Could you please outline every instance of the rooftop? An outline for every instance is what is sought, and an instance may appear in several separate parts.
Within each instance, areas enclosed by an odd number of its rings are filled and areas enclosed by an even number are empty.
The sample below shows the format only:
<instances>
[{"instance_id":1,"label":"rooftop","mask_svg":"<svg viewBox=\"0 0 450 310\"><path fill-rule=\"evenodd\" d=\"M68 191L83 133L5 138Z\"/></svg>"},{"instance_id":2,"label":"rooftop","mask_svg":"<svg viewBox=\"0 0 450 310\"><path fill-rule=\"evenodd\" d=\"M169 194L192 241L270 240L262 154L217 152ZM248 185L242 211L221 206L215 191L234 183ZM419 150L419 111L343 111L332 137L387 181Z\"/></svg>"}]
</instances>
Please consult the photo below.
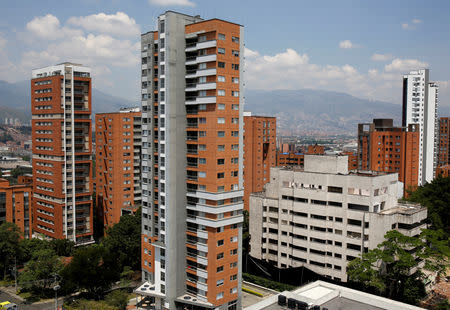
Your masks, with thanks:
<instances>
[{"instance_id":1,"label":"rooftop","mask_svg":"<svg viewBox=\"0 0 450 310\"><path fill-rule=\"evenodd\" d=\"M380 212L380 214L394 214L396 213L408 215L413 214L422 210L427 209L419 204L407 202L398 202L396 206L392 208L386 209Z\"/></svg>"},{"instance_id":2,"label":"rooftop","mask_svg":"<svg viewBox=\"0 0 450 310\"><path fill-rule=\"evenodd\" d=\"M297 305L302 303L310 309L315 306L330 310L338 309L359 310L379 310L383 309L396 310L406 310L423 309L418 307L370 294L333 284L322 281L316 281L291 292L286 291L263 300L244 309L245 310L274 310L289 309L287 305L288 301L295 302ZM279 296L285 296L285 302L280 304L279 300L284 298Z\"/></svg>"}]
</instances>

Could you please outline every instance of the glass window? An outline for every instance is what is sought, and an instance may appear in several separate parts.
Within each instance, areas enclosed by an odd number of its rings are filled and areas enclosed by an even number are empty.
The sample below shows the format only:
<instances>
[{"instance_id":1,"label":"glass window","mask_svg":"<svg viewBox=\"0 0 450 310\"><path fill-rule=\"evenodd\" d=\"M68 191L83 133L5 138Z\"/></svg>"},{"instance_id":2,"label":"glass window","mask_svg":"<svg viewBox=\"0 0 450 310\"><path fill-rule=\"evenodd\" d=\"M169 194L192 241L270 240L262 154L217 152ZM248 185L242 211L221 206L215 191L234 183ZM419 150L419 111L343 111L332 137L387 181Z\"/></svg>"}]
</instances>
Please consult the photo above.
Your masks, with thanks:
<instances>
[{"instance_id":1,"label":"glass window","mask_svg":"<svg viewBox=\"0 0 450 310\"><path fill-rule=\"evenodd\" d=\"M226 37L225 34L223 34L219 33L218 35L218 39L221 40L225 40Z\"/></svg>"}]
</instances>

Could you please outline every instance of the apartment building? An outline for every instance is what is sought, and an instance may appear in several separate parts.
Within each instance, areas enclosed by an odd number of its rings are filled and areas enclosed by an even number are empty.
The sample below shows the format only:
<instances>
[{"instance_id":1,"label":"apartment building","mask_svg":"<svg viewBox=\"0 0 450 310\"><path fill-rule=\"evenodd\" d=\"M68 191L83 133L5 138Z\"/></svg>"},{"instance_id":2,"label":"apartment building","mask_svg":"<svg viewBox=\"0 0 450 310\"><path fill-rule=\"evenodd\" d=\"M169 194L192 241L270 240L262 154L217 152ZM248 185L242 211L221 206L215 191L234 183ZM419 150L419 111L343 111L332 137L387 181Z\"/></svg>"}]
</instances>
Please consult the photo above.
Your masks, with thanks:
<instances>
[{"instance_id":1,"label":"apartment building","mask_svg":"<svg viewBox=\"0 0 450 310\"><path fill-rule=\"evenodd\" d=\"M264 192L250 194L250 256L270 262L279 268L287 268L303 266L317 273L339 281L347 281L346 269L347 263L367 251L374 248L383 241L384 234L391 229L398 229L401 233L411 236L418 235L426 225L427 209L418 205L397 203L402 184L397 181L397 173L369 172L348 171L348 160L346 156L333 156L305 155L305 165L303 169L297 167L271 168L271 182L266 184Z\"/></svg>"},{"instance_id":2,"label":"apartment building","mask_svg":"<svg viewBox=\"0 0 450 310\"><path fill-rule=\"evenodd\" d=\"M346 152L341 152L340 155L347 155L348 157L348 169L351 170L357 170L358 168L358 157L356 153L348 151L344 151Z\"/></svg>"},{"instance_id":3,"label":"apartment building","mask_svg":"<svg viewBox=\"0 0 450 310\"><path fill-rule=\"evenodd\" d=\"M248 211L249 209L248 201L250 193L262 191L263 187L270 179L270 168L276 165L276 117L252 116L250 112L244 112L244 198L244 209Z\"/></svg>"},{"instance_id":4,"label":"apartment building","mask_svg":"<svg viewBox=\"0 0 450 310\"><path fill-rule=\"evenodd\" d=\"M66 238L80 244L93 242L92 176L91 83L91 77L90 68L68 62L32 71L31 88L32 134L33 196L32 202L33 224L33 233L41 234L49 238L61 239Z\"/></svg>"},{"instance_id":5,"label":"apartment building","mask_svg":"<svg viewBox=\"0 0 450 310\"><path fill-rule=\"evenodd\" d=\"M125 108L117 112L96 114L95 119L96 151L95 149L96 159L96 198L98 213L103 220L103 224L105 229L119 222L122 215L134 213L141 204L141 187L140 183L141 179L141 115L140 108Z\"/></svg>"},{"instance_id":6,"label":"apartment building","mask_svg":"<svg viewBox=\"0 0 450 310\"><path fill-rule=\"evenodd\" d=\"M450 163L450 118L448 117L443 117L439 118L439 131L438 154L438 167L441 166L449 165Z\"/></svg>"},{"instance_id":7,"label":"apartment building","mask_svg":"<svg viewBox=\"0 0 450 310\"><path fill-rule=\"evenodd\" d=\"M450 164L448 165L438 166L437 168L436 175L438 176L445 177L449 177L450 175Z\"/></svg>"},{"instance_id":8,"label":"apartment building","mask_svg":"<svg viewBox=\"0 0 450 310\"><path fill-rule=\"evenodd\" d=\"M419 157L418 184L421 185L432 181L434 177L437 164L437 156L438 124L437 118L438 98L438 84L429 81L429 69L421 69L416 71L411 71L410 73L403 76L403 90L402 113L402 127L407 127L412 124L418 124L420 132L419 141L420 145L419 152Z\"/></svg>"},{"instance_id":9,"label":"apartment building","mask_svg":"<svg viewBox=\"0 0 450 310\"><path fill-rule=\"evenodd\" d=\"M419 161L420 153L420 129L418 124L411 124L406 127L393 127L393 119L374 119L372 123L358 124L358 169L394 173L398 173L398 180L404 183L405 190L415 188L419 183L419 171L420 165Z\"/></svg>"},{"instance_id":10,"label":"apartment building","mask_svg":"<svg viewBox=\"0 0 450 310\"><path fill-rule=\"evenodd\" d=\"M276 166L297 166L304 167L304 158L305 154L312 155L321 155L326 154L322 146L315 146L309 145L311 146L307 146L307 153L292 153L294 152L283 153L277 150L277 161ZM348 164L349 170L354 170L358 168L357 161L357 155L351 152L342 152L339 154L348 156Z\"/></svg>"},{"instance_id":11,"label":"apartment building","mask_svg":"<svg viewBox=\"0 0 450 310\"><path fill-rule=\"evenodd\" d=\"M277 166L303 166L304 164L304 155L303 153L299 153L287 152L277 151Z\"/></svg>"},{"instance_id":12,"label":"apartment building","mask_svg":"<svg viewBox=\"0 0 450 310\"><path fill-rule=\"evenodd\" d=\"M316 145L309 145L308 144L307 149L305 154L314 155L321 155L325 154L325 147L322 145L314 144Z\"/></svg>"},{"instance_id":13,"label":"apartment building","mask_svg":"<svg viewBox=\"0 0 450 310\"><path fill-rule=\"evenodd\" d=\"M180 309L189 305L204 309L239 309L241 292L241 242L243 215L243 102L242 83L243 61L243 26L219 19L204 20L199 17L168 11L157 18L158 29L141 35L142 74L141 78L142 120L142 277L145 282L136 292L153 297L156 308Z\"/></svg>"},{"instance_id":14,"label":"apartment building","mask_svg":"<svg viewBox=\"0 0 450 310\"><path fill-rule=\"evenodd\" d=\"M0 178L0 225L6 222L11 222L17 225L22 233L24 238L31 238L32 234L31 221L31 200L32 186L28 183L20 182L24 179L20 179L17 185L13 185L6 179Z\"/></svg>"}]
</instances>

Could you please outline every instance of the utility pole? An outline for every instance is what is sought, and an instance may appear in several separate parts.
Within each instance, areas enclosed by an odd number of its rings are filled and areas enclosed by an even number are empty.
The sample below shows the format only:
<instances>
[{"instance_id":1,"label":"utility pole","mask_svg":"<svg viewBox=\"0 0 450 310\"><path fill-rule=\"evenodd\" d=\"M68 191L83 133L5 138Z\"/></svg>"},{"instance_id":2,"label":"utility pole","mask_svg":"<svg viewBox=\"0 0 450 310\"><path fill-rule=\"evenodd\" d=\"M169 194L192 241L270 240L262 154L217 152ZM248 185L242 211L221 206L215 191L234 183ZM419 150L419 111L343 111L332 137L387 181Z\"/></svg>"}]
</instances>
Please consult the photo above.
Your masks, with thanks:
<instances>
[{"instance_id":1,"label":"utility pole","mask_svg":"<svg viewBox=\"0 0 450 310\"><path fill-rule=\"evenodd\" d=\"M58 284L59 278L60 278L58 274L53 274L54 280L55 281L54 284L53 288L55 292L55 310L58 310L58 301L57 292L59 288L60 290L60 285Z\"/></svg>"},{"instance_id":2,"label":"utility pole","mask_svg":"<svg viewBox=\"0 0 450 310\"><path fill-rule=\"evenodd\" d=\"M15 282L15 293L17 293L17 260L15 256L14 274Z\"/></svg>"}]
</instances>

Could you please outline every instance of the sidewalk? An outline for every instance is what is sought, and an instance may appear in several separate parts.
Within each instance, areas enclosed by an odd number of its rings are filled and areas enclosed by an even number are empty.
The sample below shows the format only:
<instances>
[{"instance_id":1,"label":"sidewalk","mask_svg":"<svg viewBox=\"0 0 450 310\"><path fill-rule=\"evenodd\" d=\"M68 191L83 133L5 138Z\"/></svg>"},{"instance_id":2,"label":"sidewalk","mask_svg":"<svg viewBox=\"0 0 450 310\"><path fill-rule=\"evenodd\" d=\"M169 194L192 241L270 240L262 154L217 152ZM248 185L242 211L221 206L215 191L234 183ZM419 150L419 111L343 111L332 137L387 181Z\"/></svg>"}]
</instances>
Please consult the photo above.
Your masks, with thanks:
<instances>
[{"instance_id":1,"label":"sidewalk","mask_svg":"<svg viewBox=\"0 0 450 310\"><path fill-rule=\"evenodd\" d=\"M0 291L1 291L9 295L14 298L15 298L23 302L26 300L20 296L16 294L15 287L13 286L0 286Z\"/></svg>"}]
</instances>

